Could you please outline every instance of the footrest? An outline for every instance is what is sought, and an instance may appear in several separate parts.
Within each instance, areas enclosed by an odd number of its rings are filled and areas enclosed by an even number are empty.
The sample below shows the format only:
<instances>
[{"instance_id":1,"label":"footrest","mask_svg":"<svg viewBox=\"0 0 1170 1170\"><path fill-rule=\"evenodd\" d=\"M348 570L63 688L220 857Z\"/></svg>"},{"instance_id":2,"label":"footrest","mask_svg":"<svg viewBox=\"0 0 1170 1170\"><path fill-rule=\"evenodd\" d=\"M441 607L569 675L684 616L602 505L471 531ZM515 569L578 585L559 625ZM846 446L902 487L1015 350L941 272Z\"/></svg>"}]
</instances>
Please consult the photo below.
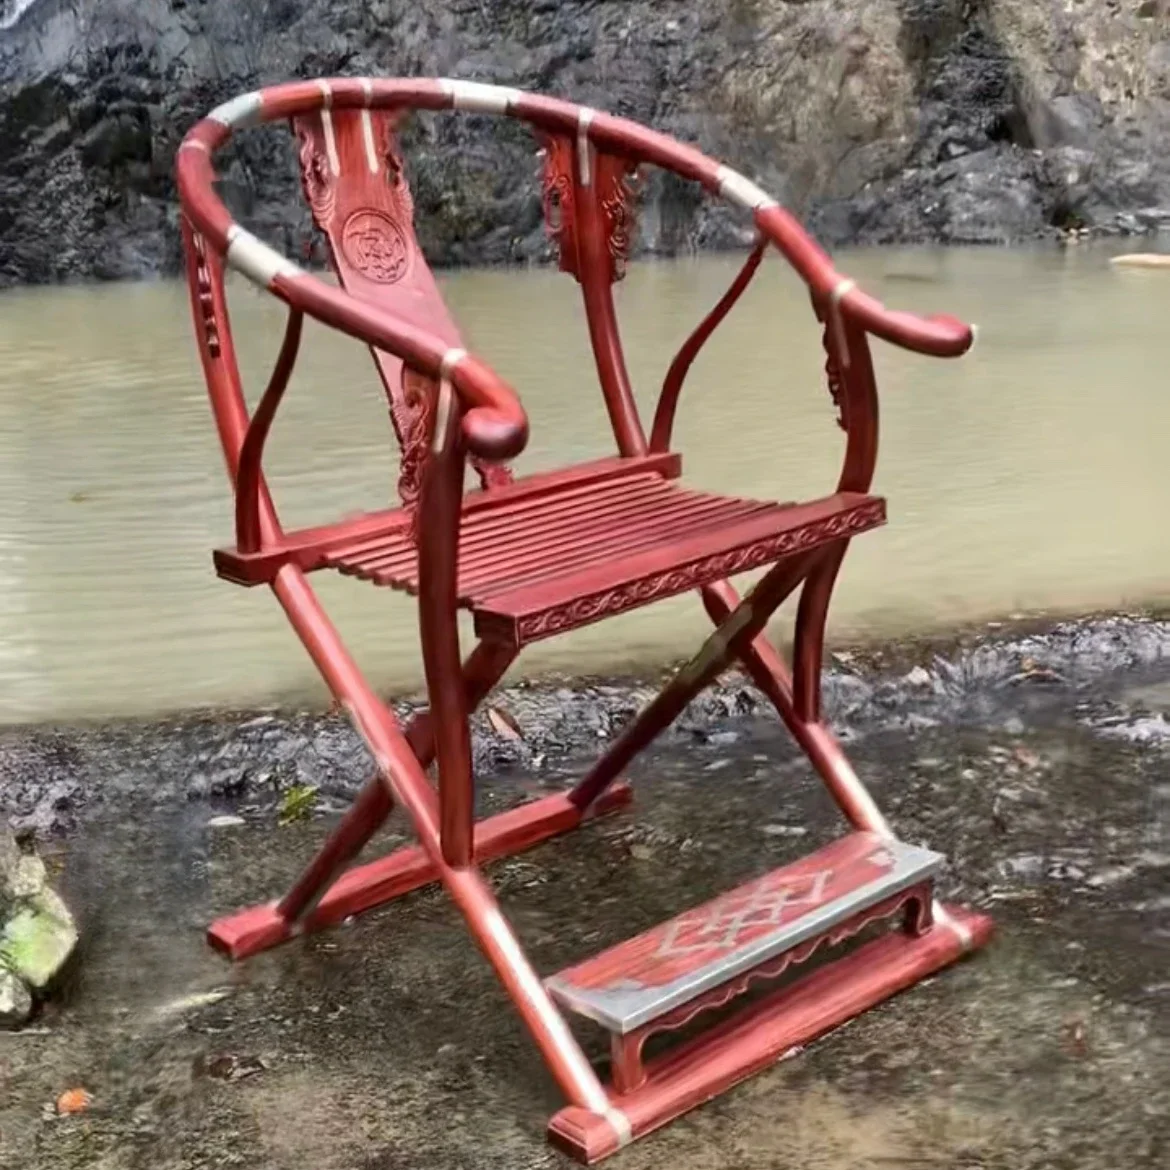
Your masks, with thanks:
<instances>
[{"instance_id":1,"label":"footrest","mask_svg":"<svg viewBox=\"0 0 1170 1170\"><path fill-rule=\"evenodd\" d=\"M929 884L945 860L938 853L865 833L853 833L796 862L766 874L546 980L549 991L562 1006L621 1036L631 1033L751 973L778 974L759 969L780 959L803 947L810 954L819 942L845 929L842 938L861 929L869 919L893 913L917 888L923 892L920 914L929 922Z\"/></svg>"}]
</instances>

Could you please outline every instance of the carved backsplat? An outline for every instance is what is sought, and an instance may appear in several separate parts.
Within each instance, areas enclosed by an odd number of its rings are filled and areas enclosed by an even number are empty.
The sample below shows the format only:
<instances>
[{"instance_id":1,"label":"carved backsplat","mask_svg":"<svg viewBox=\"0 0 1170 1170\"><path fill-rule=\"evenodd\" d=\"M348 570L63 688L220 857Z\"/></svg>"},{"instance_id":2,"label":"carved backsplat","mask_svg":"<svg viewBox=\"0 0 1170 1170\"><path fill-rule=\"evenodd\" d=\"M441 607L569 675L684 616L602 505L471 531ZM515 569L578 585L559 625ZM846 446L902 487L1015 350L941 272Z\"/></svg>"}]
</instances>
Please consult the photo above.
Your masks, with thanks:
<instances>
[{"instance_id":1,"label":"carved backsplat","mask_svg":"<svg viewBox=\"0 0 1170 1170\"><path fill-rule=\"evenodd\" d=\"M565 136L542 136L542 201L547 229L558 250L560 269L581 280L579 250L579 219L576 206L578 189L574 181L575 145ZM607 247L608 277L611 282L624 278L635 227L635 204L640 185L635 162L617 156L593 152L590 162L593 187L600 202Z\"/></svg>"},{"instance_id":2,"label":"carved backsplat","mask_svg":"<svg viewBox=\"0 0 1170 1170\"><path fill-rule=\"evenodd\" d=\"M413 230L413 203L395 136L396 113L364 109L326 110L292 119L298 140L302 186L316 225L328 240L331 263L343 287L353 296L384 306L402 319L436 335L453 346L463 346L459 333L446 308ZM398 490L403 507L412 508L417 504L437 386L434 381L406 368L400 359L383 351L371 350L386 391L392 424L402 452ZM511 481L508 468L470 459L485 488Z\"/></svg>"}]
</instances>

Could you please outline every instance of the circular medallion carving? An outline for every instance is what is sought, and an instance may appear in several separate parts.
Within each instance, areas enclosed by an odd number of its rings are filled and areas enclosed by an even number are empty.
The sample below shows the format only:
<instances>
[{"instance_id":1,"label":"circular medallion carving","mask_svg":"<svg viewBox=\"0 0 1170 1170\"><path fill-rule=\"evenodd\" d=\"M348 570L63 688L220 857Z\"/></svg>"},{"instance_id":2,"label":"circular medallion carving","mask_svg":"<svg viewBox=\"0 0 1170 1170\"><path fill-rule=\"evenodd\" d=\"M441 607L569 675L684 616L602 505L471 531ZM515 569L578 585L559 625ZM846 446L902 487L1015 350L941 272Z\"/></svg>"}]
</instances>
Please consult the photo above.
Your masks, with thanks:
<instances>
[{"instance_id":1,"label":"circular medallion carving","mask_svg":"<svg viewBox=\"0 0 1170 1170\"><path fill-rule=\"evenodd\" d=\"M357 271L369 279L381 283L395 283L405 275L409 264L409 248L403 231L391 217L379 211L361 210L352 214L345 223L342 234L342 247L346 260Z\"/></svg>"}]
</instances>

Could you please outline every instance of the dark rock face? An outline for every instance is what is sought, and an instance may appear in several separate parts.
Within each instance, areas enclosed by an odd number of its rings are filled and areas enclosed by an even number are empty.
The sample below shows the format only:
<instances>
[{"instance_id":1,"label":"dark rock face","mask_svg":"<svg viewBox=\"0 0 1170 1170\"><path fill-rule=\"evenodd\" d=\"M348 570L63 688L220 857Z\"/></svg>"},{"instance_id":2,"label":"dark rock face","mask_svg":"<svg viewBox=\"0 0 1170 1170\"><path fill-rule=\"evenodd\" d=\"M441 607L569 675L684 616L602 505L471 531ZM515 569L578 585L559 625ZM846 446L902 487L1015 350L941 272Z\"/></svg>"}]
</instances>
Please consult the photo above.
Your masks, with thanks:
<instances>
[{"instance_id":1,"label":"dark rock face","mask_svg":"<svg viewBox=\"0 0 1170 1170\"><path fill-rule=\"evenodd\" d=\"M556 93L646 122L697 145L750 174L803 216L826 242L1004 242L1087 224L1108 231L1146 231L1170 217L1170 166L1156 146L1170 127L1170 21L1160 0L715 0L369 0L4 0L0 5L0 285L77 277L116 278L175 271L179 264L172 166L182 132L218 101L260 84L319 75L453 75ZM403 135L424 245L436 264L537 261L549 255L539 210L533 140L524 127L500 118L419 116ZM311 237L287 135L276 127L243 135L220 159L221 187L234 211L271 244L300 255ZM655 173L645 191L638 248L665 254L744 243L749 225L680 182Z\"/></svg>"}]
</instances>

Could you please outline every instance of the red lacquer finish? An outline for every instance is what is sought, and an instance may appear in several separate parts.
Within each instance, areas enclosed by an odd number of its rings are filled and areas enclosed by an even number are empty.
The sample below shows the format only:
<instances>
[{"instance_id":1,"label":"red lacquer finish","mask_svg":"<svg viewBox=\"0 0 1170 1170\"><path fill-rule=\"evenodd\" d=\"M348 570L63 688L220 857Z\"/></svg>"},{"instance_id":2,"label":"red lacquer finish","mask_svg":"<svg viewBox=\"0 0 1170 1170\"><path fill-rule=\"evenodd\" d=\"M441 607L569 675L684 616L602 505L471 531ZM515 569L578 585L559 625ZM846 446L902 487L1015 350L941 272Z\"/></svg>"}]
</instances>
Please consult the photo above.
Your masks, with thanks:
<instances>
[{"instance_id":1,"label":"red lacquer finish","mask_svg":"<svg viewBox=\"0 0 1170 1170\"><path fill-rule=\"evenodd\" d=\"M551 1124L550 1138L582 1160L596 1161L987 940L987 919L933 902L933 856L898 842L820 715L820 666L831 590L852 537L886 522L885 500L870 493L878 450L878 402L869 335L929 355L957 357L971 345L971 329L954 319L890 311L845 279L789 213L743 175L653 130L565 101L461 80L336 78L279 85L226 102L187 133L175 164L195 338L235 497L235 545L214 552L218 574L242 586L268 585L376 764L373 777L282 899L225 917L210 926L211 943L237 960L438 881L446 890L515 1006L567 1103ZM631 796L620 775L722 671L738 662L768 697L857 833L544 982L531 967L479 868L622 807ZM515 390L466 347L419 246L399 124L412 110L498 113L527 123L544 155L540 195L561 268L577 280L617 456L513 480L507 465L526 446L529 423ZM805 280L824 345L827 387L846 437L843 462L829 495L798 503L728 497L684 487L670 438L688 370L772 248ZM476 822L469 719L527 644L695 589L716 627L701 649L632 720L573 789ZM306 315L368 346L387 396L392 431L399 444L398 506L286 533L263 474L264 444L290 381ZM612 297L631 253L641 173L660 166L741 207L759 240L731 287L685 342L665 375L648 442L630 380ZM304 193L338 283L317 279L236 224L216 193L213 157L238 130L277 120L291 123ZM306 574L329 569L417 596L429 707L403 726L366 682L316 598ZM287 330L269 385L250 417L241 388L224 290L229 267L289 305ZM902 918L902 927L786 986L651 1061L641 1051L650 1034L675 1031L872 925ZM605 1086L570 1031L558 1001L613 1031L613 1085ZM419 843L358 867L352 864L396 806L408 817ZM799 589L792 672L763 632L780 604ZM639 987L635 1014L617 1017L586 1000ZM458 609L468 610L480 642L462 658ZM727 578L755 568L764 572L742 600ZM464 471L470 464L482 486L465 492Z\"/></svg>"}]
</instances>

